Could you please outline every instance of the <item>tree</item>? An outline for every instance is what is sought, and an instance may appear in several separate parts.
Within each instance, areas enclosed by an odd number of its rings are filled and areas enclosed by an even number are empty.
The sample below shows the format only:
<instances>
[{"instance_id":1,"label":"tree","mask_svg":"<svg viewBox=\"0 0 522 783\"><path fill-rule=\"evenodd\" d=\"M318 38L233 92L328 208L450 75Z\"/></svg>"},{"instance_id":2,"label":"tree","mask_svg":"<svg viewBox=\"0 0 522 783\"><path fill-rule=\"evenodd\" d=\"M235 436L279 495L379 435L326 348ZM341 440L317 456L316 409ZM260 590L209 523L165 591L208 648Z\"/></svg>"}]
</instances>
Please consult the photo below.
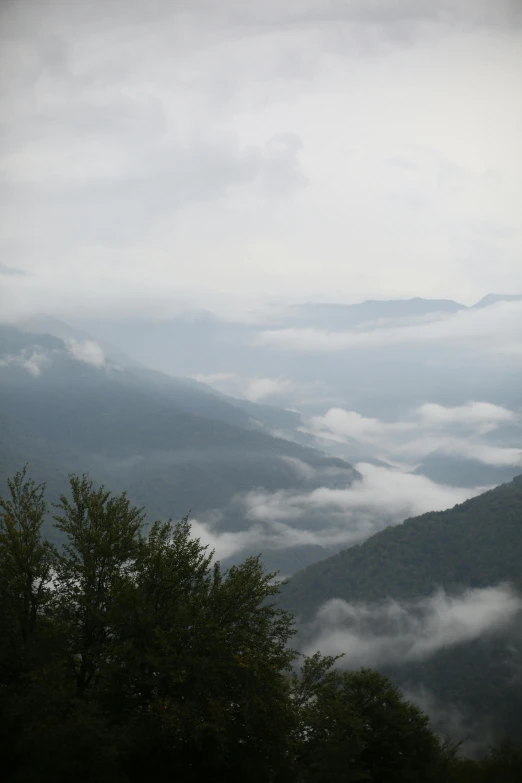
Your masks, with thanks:
<instances>
[{"instance_id":1,"label":"tree","mask_svg":"<svg viewBox=\"0 0 522 783\"><path fill-rule=\"evenodd\" d=\"M30 481L23 470L9 482L9 498L0 500L0 742L1 778L9 783L90 783L140 783L144 780L193 782L226 778L230 783L325 783L330 780L379 783L484 783L520 780L520 750L505 744L479 762L458 759L456 747L441 744L422 711L405 701L391 681L374 671L340 672L335 667L338 658L318 654L305 658L300 672L294 671L297 654L289 646L294 631L292 617L272 602L279 588L256 556L224 572L200 541L192 537L189 520L156 522L147 531L142 510L133 507L125 494L114 496L85 476L70 478L71 495L61 497L55 522L64 542L56 551L40 537L46 509L44 489Z\"/></svg>"},{"instance_id":2,"label":"tree","mask_svg":"<svg viewBox=\"0 0 522 783\"><path fill-rule=\"evenodd\" d=\"M45 613L49 606L53 551L49 544L41 539L41 528L47 509L44 497L45 486L39 486L29 479L25 468L8 481L9 494L6 498L0 497L0 750L2 757L2 774L9 774L10 764L16 754L13 749L22 730L28 691L38 679L43 666L52 659L52 628Z\"/></svg>"},{"instance_id":3,"label":"tree","mask_svg":"<svg viewBox=\"0 0 522 783\"><path fill-rule=\"evenodd\" d=\"M288 781L293 762L290 738L294 718L288 676L295 654L288 648L293 618L270 602L277 589L257 558L252 558L224 573L199 541L191 537L189 521L154 523L146 534L142 511L132 507L126 495L114 496L85 477L70 477L70 497L61 496L55 521L64 543L55 553L40 542L51 558L53 587L46 605L46 617L58 643L56 654L45 656L31 667L23 686L17 683L3 713L5 725L16 714L16 725L2 749L4 770L13 771L7 779L30 781L102 780L141 781L152 775L155 780L171 780L173 775L187 782L224 775L231 781ZM17 566L4 541L0 541L8 585L15 579ZM35 519L44 495L33 494L27 520ZM24 602L13 605L12 620L20 623L25 616ZM33 526L33 550L38 552L37 526Z\"/></svg>"},{"instance_id":4,"label":"tree","mask_svg":"<svg viewBox=\"0 0 522 783\"><path fill-rule=\"evenodd\" d=\"M134 736L129 772L130 779L142 780L144 775L172 774L173 770L185 780L197 780L222 774L229 780L270 781L290 767L291 757L289 742L293 714L286 675L295 656L287 645L293 629L290 616L267 601L278 589L272 584L273 574L265 574L258 558L252 558L223 574L199 541L191 538L189 522L185 519L176 525L156 523L141 543L135 565L135 580L129 584L119 616L121 620L111 669L113 676L111 691L123 714L131 711Z\"/></svg>"},{"instance_id":5,"label":"tree","mask_svg":"<svg viewBox=\"0 0 522 783\"><path fill-rule=\"evenodd\" d=\"M0 615L2 627L2 650L0 676L12 676L29 665L30 657L34 649L34 641L38 622L49 599L53 552L52 547L41 539L41 529L47 508L44 498L45 487L27 478L25 468L8 481L9 497L5 499L0 496Z\"/></svg>"},{"instance_id":6,"label":"tree","mask_svg":"<svg viewBox=\"0 0 522 783\"><path fill-rule=\"evenodd\" d=\"M67 635L68 645L68 658L79 690L83 690L93 684L105 665L111 640L113 616L118 591L130 577L137 552L144 518L141 510L131 506L126 493L114 498L104 487L95 488L93 481L84 475L80 478L73 475L70 480L71 501L63 494L57 507L63 513L54 517L57 529L65 536L65 543L56 558L56 598L57 615Z\"/></svg>"},{"instance_id":7,"label":"tree","mask_svg":"<svg viewBox=\"0 0 522 783\"><path fill-rule=\"evenodd\" d=\"M301 755L306 780L321 783L331 780L346 781L371 781L375 783L411 783L418 781L439 780L441 753L439 740L430 728L428 718L415 706L405 701L397 688L386 677L365 668L355 672L341 672L330 670L333 660L317 655L305 663L301 681L316 680L309 699L302 706L302 734Z\"/></svg>"}]
</instances>

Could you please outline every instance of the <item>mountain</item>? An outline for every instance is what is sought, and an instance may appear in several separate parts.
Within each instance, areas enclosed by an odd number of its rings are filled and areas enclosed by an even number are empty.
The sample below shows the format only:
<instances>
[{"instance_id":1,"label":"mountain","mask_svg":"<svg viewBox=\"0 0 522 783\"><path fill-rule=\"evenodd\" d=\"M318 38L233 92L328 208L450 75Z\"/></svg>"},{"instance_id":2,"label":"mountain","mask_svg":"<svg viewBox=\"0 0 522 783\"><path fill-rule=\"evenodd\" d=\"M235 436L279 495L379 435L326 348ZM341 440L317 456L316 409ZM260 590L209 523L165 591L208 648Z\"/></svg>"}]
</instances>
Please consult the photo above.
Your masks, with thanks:
<instances>
[{"instance_id":1,"label":"mountain","mask_svg":"<svg viewBox=\"0 0 522 783\"><path fill-rule=\"evenodd\" d=\"M380 532L363 543L309 566L295 575L283 589L280 603L299 616L302 628L306 629L320 606L329 599L338 598L349 603L375 607L390 599L407 603L431 596L441 588L454 597L466 589L488 588L507 582L522 591L522 475L507 483L446 511L426 514ZM522 718L522 627L520 616L504 633L483 636L453 647L449 643L430 657L419 661L392 662L380 667L405 687L415 692L425 689L439 702L457 710L471 722L474 715L491 716L489 730L496 736L511 732L519 736ZM457 624L463 620L462 616L453 620Z\"/></svg>"},{"instance_id":2,"label":"mountain","mask_svg":"<svg viewBox=\"0 0 522 783\"><path fill-rule=\"evenodd\" d=\"M30 334L54 336L67 344L71 342L78 343L95 342L101 349L106 358L125 368L132 369L135 381L154 386L156 390L176 394L176 404L184 410L248 428L270 428L278 430L300 441L305 440L298 430L302 422L300 414L273 406L262 405L221 393L210 385L190 378L167 375L151 369L145 364L131 357L109 342L95 338L90 333L47 315L41 314L15 324L16 328Z\"/></svg>"},{"instance_id":3,"label":"mountain","mask_svg":"<svg viewBox=\"0 0 522 783\"><path fill-rule=\"evenodd\" d=\"M508 407L519 406L522 383L522 366L509 351L494 350L479 335L492 325L482 323L480 314L498 299L488 295L478 310L450 300L421 299L369 301L356 304L306 303L279 309L257 321L225 320L207 312L188 312L162 320L143 317L88 320L77 323L98 338L116 344L137 360L164 373L204 378L221 377L223 390L235 396L247 396L251 383L265 379L274 380L265 397L256 399L283 408L297 409L305 415L318 415L333 407L347 408L368 417L391 419L407 415L411 408L424 402L434 402L447 406L458 406L469 400L483 400ZM339 334L344 332L354 333L345 345ZM341 347L328 349L329 333L333 344Z\"/></svg>"},{"instance_id":4,"label":"mountain","mask_svg":"<svg viewBox=\"0 0 522 783\"><path fill-rule=\"evenodd\" d=\"M522 301L522 294L489 294L484 297L477 303L473 307L473 309L479 309L490 306L496 304L500 302L505 302Z\"/></svg>"},{"instance_id":5,"label":"mountain","mask_svg":"<svg viewBox=\"0 0 522 783\"><path fill-rule=\"evenodd\" d=\"M466 306L452 300L436 300L417 298L403 300L370 300L356 304L308 303L291 307L288 311L288 316L293 325L310 326L315 328L338 329L348 329L366 322L377 321L382 319L415 318L435 313L455 313L466 308Z\"/></svg>"},{"instance_id":6,"label":"mountain","mask_svg":"<svg viewBox=\"0 0 522 783\"><path fill-rule=\"evenodd\" d=\"M230 507L236 497L262 487L268 491L326 485L330 469L342 473L347 483L358 475L346 462L265 432L261 421L250 415L257 410L251 406L248 412L201 388L195 383L137 367L122 367L94 349L92 343L71 345L51 335L31 334L12 327L0 327L0 427L1 437L0 480L5 487L5 479L29 461L31 474L37 481L47 481L52 500L66 487L68 472L89 472L95 480L115 491L128 490L133 502L146 506L152 516L179 518L191 510L194 515L220 511L223 529L239 529L246 524L238 509ZM272 565L288 573L325 552L319 547L307 546L273 556ZM304 478L295 467L302 463L309 468Z\"/></svg>"},{"instance_id":7,"label":"mountain","mask_svg":"<svg viewBox=\"0 0 522 783\"><path fill-rule=\"evenodd\" d=\"M351 601L377 601L388 598L407 599L429 595L440 586L452 590L468 587L485 587L503 581L510 581L522 588L522 476L518 476L512 482L502 485L446 511L429 513L407 520L401 525L386 528L363 543L352 547L296 573L283 591L284 605L299 615L310 616L323 602L333 597Z\"/></svg>"},{"instance_id":8,"label":"mountain","mask_svg":"<svg viewBox=\"0 0 522 783\"><path fill-rule=\"evenodd\" d=\"M28 333L53 336L65 342L72 341L80 343L93 340L91 335L64 322L45 314L38 314L16 324L17 328ZM96 341L106 356L115 362L126 367L134 367L141 366L139 362L129 356L118 348L107 341Z\"/></svg>"},{"instance_id":9,"label":"mountain","mask_svg":"<svg viewBox=\"0 0 522 783\"><path fill-rule=\"evenodd\" d=\"M428 454L413 472L418 475L423 475L437 483L453 486L466 487L483 487L495 485L510 481L520 473L520 466L513 465L503 466L488 465L475 460L460 456L456 456L435 451Z\"/></svg>"}]
</instances>

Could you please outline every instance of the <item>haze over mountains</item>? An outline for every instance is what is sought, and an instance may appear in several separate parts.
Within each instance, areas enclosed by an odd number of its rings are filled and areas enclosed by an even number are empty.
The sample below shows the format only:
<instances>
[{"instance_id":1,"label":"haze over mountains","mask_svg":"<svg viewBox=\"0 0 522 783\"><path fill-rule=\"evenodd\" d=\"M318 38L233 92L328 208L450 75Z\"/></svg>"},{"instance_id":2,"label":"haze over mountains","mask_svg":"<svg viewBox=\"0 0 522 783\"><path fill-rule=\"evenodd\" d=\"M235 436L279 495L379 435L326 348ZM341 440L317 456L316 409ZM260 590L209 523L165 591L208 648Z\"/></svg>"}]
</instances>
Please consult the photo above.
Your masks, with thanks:
<instances>
[{"instance_id":1,"label":"haze over mountains","mask_svg":"<svg viewBox=\"0 0 522 783\"><path fill-rule=\"evenodd\" d=\"M0 499L0 743L3 781L142 783L149 778L259 783L364 780L368 783L519 783L522 779L522 325L522 0L223 0L131 1L4 0L0 5ZM426 717L402 698L419 703L440 735L466 744L453 747L433 735ZM509 735L521 748L497 745L485 759L469 760ZM290 634L283 606L295 613L297 634ZM287 679L302 652L303 674Z\"/></svg>"},{"instance_id":2,"label":"haze over mountains","mask_svg":"<svg viewBox=\"0 0 522 783\"><path fill-rule=\"evenodd\" d=\"M299 616L301 645L333 654L348 650L344 667L369 663L391 674L433 717L458 733L465 724L471 752L486 735L496 739L514 731L522 711L517 695L506 701L505 691L522 655L517 625L522 609L518 571L520 541L520 478L491 492L481 493L522 473L522 337L522 297L487 296L471 309L450 301L411 300L341 305L302 304L248 323L226 322L208 314L188 313L172 321L69 324L49 316L36 316L0 329L1 480L29 461L32 476L47 483L54 500L65 487L68 473L86 471L115 491L127 489L133 502L146 506L151 518L180 517L191 511L193 530L226 565L261 551L265 564L287 576L297 571L280 600ZM472 721L473 713L492 716L486 721ZM425 514L402 525L404 518Z\"/></svg>"},{"instance_id":3,"label":"haze over mountains","mask_svg":"<svg viewBox=\"0 0 522 783\"><path fill-rule=\"evenodd\" d=\"M237 397L295 409L308 420L303 427L318 445L353 462L372 460L406 462L423 475L468 486L510 479L522 464L517 423L522 401L522 296L489 295L470 308L449 300L419 299L362 303L358 305L306 304L258 314L250 323L224 320L208 313L188 312L170 320L116 320L85 324L97 335L115 342L141 361L167 373L189 375ZM425 407L429 403L456 410L445 416ZM498 409L468 407L474 402L494 404ZM453 438L439 430L453 427ZM457 462L462 462L462 475L458 471ZM491 468L490 481L484 466Z\"/></svg>"},{"instance_id":4,"label":"haze over mountains","mask_svg":"<svg viewBox=\"0 0 522 783\"><path fill-rule=\"evenodd\" d=\"M251 323L226 322L208 314L186 314L173 321L124 322L71 325L49 316L35 316L2 330L2 413L4 424L3 477L29 459L38 479L47 480L56 495L70 470L90 471L94 478L129 492L154 515L179 517L191 511L196 531L226 560L262 551L268 565L288 574L409 516L450 507L522 472L521 364L515 351L522 346L522 301L508 297L487 298L471 309L451 301L421 300L366 302L359 305L298 305ZM287 334L317 334L335 349L302 350L278 344L274 336ZM498 329L488 336L499 345L499 331L511 329L510 342L497 351L478 335L494 326ZM339 335L356 343L337 346Z\"/></svg>"}]
</instances>

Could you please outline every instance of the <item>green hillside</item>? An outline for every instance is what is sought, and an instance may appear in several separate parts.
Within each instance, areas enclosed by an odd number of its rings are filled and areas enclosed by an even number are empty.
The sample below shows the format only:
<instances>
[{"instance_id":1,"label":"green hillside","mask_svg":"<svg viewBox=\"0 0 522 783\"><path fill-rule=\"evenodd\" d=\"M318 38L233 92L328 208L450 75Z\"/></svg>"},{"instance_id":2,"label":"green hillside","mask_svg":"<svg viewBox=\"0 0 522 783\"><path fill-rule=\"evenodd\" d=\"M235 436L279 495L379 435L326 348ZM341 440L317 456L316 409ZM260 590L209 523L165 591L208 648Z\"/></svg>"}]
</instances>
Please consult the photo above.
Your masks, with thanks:
<instances>
[{"instance_id":1,"label":"green hillside","mask_svg":"<svg viewBox=\"0 0 522 783\"><path fill-rule=\"evenodd\" d=\"M465 588L483 588L507 582L522 590L522 475L513 480L447 511L426 514L380 532L361 544L308 567L295 575L283 589L281 600L283 606L297 614L304 629L321 604L332 598L340 598L348 602L377 603L386 599L412 600L431 595L439 588L456 595ZM522 624L519 620L505 631L470 642L444 648L429 658L416 662L395 663L380 668L409 690L427 689L438 703L455 707L463 717L463 724L473 723L477 715L487 719L487 731L496 738L509 733L521 737L522 715Z\"/></svg>"},{"instance_id":2,"label":"green hillside","mask_svg":"<svg viewBox=\"0 0 522 783\"><path fill-rule=\"evenodd\" d=\"M450 592L465 587L486 587L504 580L522 586L522 475L512 481L445 511L428 513L406 521L401 525L387 528L361 544L341 552L326 560L313 564L294 576L282 593L285 606L302 616L310 616L325 600L334 597L350 601L376 601L390 597L404 599L429 595L441 585Z\"/></svg>"}]
</instances>

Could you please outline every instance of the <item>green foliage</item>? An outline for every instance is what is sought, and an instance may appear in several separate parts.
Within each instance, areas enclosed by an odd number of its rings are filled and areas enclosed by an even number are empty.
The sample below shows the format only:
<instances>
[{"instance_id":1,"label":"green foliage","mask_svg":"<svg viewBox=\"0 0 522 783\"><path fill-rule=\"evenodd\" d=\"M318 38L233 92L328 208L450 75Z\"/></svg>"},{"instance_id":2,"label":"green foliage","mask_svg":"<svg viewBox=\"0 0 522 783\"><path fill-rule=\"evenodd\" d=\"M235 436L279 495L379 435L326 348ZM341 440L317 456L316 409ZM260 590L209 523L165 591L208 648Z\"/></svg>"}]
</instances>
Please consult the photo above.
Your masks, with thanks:
<instances>
[{"instance_id":1,"label":"green foliage","mask_svg":"<svg viewBox=\"0 0 522 783\"><path fill-rule=\"evenodd\" d=\"M336 658L317 655L305 658L300 672L295 671L296 654L289 646L294 631L292 616L275 605L274 574L266 573L257 557L223 572L199 540L192 538L188 520L156 522L145 533L144 516L124 495L114 496L85 476L70 478L70 497L62 496L54 519L65 541L58 551L41 539L41 527L46 508L43 489L20 472L9 484L9 499L0 499L0 623L0 726L1 780L10 783L114 782L227 780L236 783L321 783L332 780L383 783L514 781L520 769L520 752L514 747L499 748L482 763L461 760L438 740L422 711L405 701L390 679L370 670L342 674L335 670Z\"/></svg>"},{"instance_id":2,"label":"green foliage","mask_svg":"<svg viewBox=\"0 0 522 783\"><path fill-rule=\"evenodd\" d=\"M28 666L37 645L35 639L37 619L49 600L49 590L53 555L53 551L49 544L41 539L41 529L47 508L44 498L44 487L35 485L34 481L26 479L26 467L8 481L9 495L7 499L0 498L0 610L2 658L3 667L0 676L21 672Z\"/></svg>"},{"instance_id":3,"label":"green foliage","mask_svg":"<svg viewBox=\"0 0 522 783\"><path fill-rule=\"evenodd\" d=\"M384 530L363 543L310 566L292 577L281 593L281 605L293 612L301 620L309 620L322 603L334 597L350 602L377 602L391 598L398 600L414 600L430 595L442 586L448 593L456 593L466 588L484 588L507 582L522 590L522 476L447 511L429 513ZM487 718L497 738L512 734L522 741L522 692L511 686L514 662L522 656L522 639L519 626L499 634L443 650L427 660L386 667L386 672L399 684L425 687L443 704L456 705L466 716Z\"/></svg>"},{"instance_id":4,"label":"green foliage","mask_svg":"<svg viewBox=\"0 0 522 783\"><path fill-rule=\"evenodd\" d=\"M522 587L522 475L512 481L443 512L431 512L386 529L365 541L311 566L294 575L282 592L285 607L299 615L311 615L324 601L334 597L350 601L379 601L392 597L398 599L413 599L429 595L440 586L450 590L466 587L479 588L506 581Z\"/></svg>"},{"instance_id":5,"label":"green foliage","mask_svg":"<svg viewBox=\"0 0 522 783\"><path fill-rule=\"evenodd\" d=\"M317 655L305 662L301 678L296 678L296 690L302 694L303 684L309 683L309 696L301 708L302 731L305 741L301 743L301 761L305 774L305 779L319 783L330 781L373 781L377 783L411 783L438 779L441 761L441 744L429 725L428 718L415 706L405 701L399 691L387 678L376 672L366 669L355 672L339 672L330 670L333 660Z\"/></svg>"}]
</instances>

